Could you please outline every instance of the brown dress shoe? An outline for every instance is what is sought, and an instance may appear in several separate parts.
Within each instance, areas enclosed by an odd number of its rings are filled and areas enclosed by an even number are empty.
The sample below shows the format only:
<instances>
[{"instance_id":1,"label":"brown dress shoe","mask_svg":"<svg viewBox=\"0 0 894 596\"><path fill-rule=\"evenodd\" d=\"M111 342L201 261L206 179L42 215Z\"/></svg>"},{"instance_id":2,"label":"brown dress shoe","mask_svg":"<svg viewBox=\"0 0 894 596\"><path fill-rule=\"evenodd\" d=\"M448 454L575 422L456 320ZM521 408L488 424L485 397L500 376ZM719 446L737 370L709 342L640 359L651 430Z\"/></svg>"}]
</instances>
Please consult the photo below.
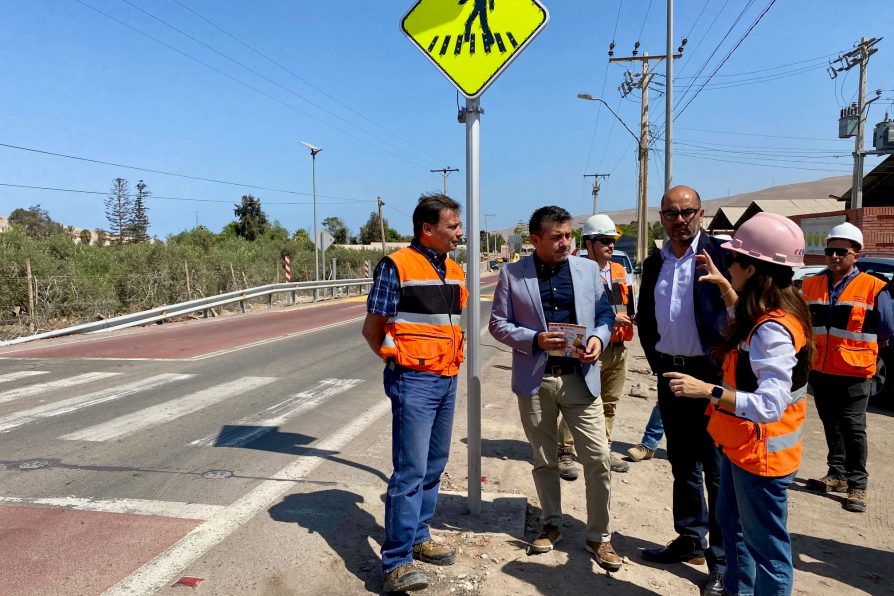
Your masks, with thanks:
<instances>
[{"instance_id":1,"label":"brown dress shoe","mask_svg":"<svg viewBox=\"0 0 894 596\"><path fill-rule=\"evenodd\" d=\"M561 540L561 532L557 526L550 524L544 525L536 539L532 542L528 552L535 554L540 554L549 552L553 549L555 544Z\"/></svg>"},{"instance_id":2,"label":"brown dress shoe","mask_svg":"<svg viewBox=\"0 0 894 596\"><path fill-rule=\"evenodd\" d=\"M844 492L848 489L846 479L842 477L828 474L820 478L807 480L806 487L811 490L819 492Z\"/></svg>"},{"instance_id":3,"label":"brown dress shoe","mask_svg":"<svg viewBox=\"0 0 894 596\"><path fill-rule=\"evenodd\" d=\"M585 549L593 555L595 560L600 567L608 571L618 571L622 565L622 559L614 550L610 541L600 542L594 542L586 539Z\"/></svg>"},{"instance_id":4,"label":"brown dress shoe","mask_svg":"<svg viewBox=\"0 0 894 596\"><path fill-rule=\"evenodd\" d=\"M413 545L413 558L426 563L442 566L451 565L455 562L456 551L448 545L437 543L430 539Z\"/></svg>"}]
</instances>

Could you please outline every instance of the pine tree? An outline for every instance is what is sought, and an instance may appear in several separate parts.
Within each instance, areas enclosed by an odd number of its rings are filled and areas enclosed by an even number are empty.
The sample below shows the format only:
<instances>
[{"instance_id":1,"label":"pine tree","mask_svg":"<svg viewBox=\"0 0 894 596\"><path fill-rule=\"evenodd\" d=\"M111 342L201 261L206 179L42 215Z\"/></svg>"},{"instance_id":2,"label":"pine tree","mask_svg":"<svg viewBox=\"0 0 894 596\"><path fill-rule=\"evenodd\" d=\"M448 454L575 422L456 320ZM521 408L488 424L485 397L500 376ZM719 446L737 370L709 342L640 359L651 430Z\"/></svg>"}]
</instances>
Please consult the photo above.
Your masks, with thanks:
<instances>
[{"instance_id":1,"label":"pine tree","mask_svg":"<svg viewBox=\"0 0 894 596\"><path fill-rule=\"evenodd\" d=\"M133 207L133 203L127 180L119 177L113 180L110 193L105 202L105 209L107 220L109 223L109 232L115 238L115 242L122 245L126 240L126 236L129 232L129 224Z\"/></svg>"},{"instance_id":2,"label":"pine tree","mask_svg":"<svg viewBox=\"0 0 894 596\"><path fill-rule=\"evenodd\" d=\"M148 233L149 221L146 201L151 194L147 184L141 179L136 186L136 195L133 203L133 207L128 225L129 230L129 234L133 242L140 243L148 242L149 238Z\"/></svg>"},{"instance_id":3,"label":"pine tree","mask_svg":"<svg viewBox=\"0 0 894 596\"><path fill-rule=\"evenodd\" d=\"M241 204L235 205L234 214L239 218L236 224L236 234L247 240L252 241L264 235L268 225L268 221L266 216L261 208L260 200L251 195L244 195L241 200Z\"/></svg>"}]
</instances>

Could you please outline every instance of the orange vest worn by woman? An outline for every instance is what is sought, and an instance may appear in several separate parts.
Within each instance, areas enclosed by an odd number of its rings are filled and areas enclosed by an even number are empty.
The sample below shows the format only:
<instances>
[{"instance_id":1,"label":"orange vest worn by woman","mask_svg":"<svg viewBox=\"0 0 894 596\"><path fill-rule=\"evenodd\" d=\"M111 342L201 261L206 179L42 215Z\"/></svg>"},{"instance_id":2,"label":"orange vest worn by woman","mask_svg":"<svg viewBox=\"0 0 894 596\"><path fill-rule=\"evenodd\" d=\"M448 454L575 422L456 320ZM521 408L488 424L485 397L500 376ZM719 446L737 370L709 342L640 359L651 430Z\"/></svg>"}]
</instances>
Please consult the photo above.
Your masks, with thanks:
<instances>
[{"instance_id":1,"label":"orange vest worn by woman","mask_svg":"<svg viewBox=\"0 0 894 596\"><path fill-rule=\"evenodd\" d=\"M794 472L800 467L802 448L802 426L806 416L806 387L810 365L806 357L806 336L801 324L794 316L778 310L768 313L759 319L745 341L740 344L738 348L727 353L723 362L724 385L730 389L751 392L757 391L758 383L749 359L749 347L751 338L759 326L769 321L782 325L791 336L796 354L797 363L792 373L792 395L794 400L784 411L780 420L770 423L760 423L737 416L731 412L710 405L707 412L711 417L707 431L733 464L744 470L756 475L770 477L784 477Z\"/></svg>"},{"instance_id":2,"label":"orange vest worn by woman","mask_svg":"<svg viewBox=\"0 0 894 596\"><path fill-rule=\"evenodd\" d=\"M460 363L464 361L464 334L460 325L461 313L469 297L465 284L465 273L459 265L448 257L445 262L447 276L442 280L435 268L423 254L411 247L406 247L385 257L396 265L400 286L400 297L395 316L389 318L385 327L385 337L379 353L384 360L393 359L398 365L415 370L446 376L455 376L458 372Z\"/></svg>"}]
</instances>

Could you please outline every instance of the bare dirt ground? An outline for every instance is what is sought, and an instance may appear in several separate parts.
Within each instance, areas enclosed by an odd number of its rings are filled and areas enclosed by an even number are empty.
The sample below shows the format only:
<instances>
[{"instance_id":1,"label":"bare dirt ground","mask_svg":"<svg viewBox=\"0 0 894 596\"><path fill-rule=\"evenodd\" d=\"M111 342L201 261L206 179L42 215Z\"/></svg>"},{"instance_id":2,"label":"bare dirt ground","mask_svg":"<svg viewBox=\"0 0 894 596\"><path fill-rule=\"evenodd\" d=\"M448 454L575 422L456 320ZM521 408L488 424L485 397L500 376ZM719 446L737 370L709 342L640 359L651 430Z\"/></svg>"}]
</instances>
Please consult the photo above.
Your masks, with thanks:
<instances>
[{"instance_id":1,"label":"bare dirt ground","mask_svg":"<svg viewBox=\"0 0 894 596\"><path fill-rule=\"evenodd\" d=\"M683 564L664 566L651 564L641 559L640 550L665 543L674 538L671 513L671 473L662 444L654 460L630 464L630 472L613 475L612 509L615 547L626 563L618 573L609 574L599 568L584 549L585 507L583 480L563 484L564 536L553 553L527 556L525 543L536 535L540 512L530 472L530 451L519 422L515 396L509 391L511 354L486 336L482 372L482 461L483 490L500 494L487 495L481 517L464 514L467 464L465 398L457 412L453 451L443 486L458 491L459 495L444 495L435 522L436 536L462 549L455 566L443 568L426 567L434 581L426 593L504 595L595 593L603 591L625 595L652 594L698 594L708 568ZM796 594L894 594L894 523L891 519L894 469L890 455L894 450L894 411L872 409L868 415L870 490L868 511L862 515L842 510L843 494L820 495L804 490L805 479L824 475L826 450L821 424L812 405L805 428L804 460L795 485L790 490L789 528L793 538ZM614 450L621 453L638 442L655 400L654 381L636 339L630 345L628 382L616 417ZM523 521L521 496L528 499ZM646 398L627 395L632 389Z\"/></svg>"}]
</instances>

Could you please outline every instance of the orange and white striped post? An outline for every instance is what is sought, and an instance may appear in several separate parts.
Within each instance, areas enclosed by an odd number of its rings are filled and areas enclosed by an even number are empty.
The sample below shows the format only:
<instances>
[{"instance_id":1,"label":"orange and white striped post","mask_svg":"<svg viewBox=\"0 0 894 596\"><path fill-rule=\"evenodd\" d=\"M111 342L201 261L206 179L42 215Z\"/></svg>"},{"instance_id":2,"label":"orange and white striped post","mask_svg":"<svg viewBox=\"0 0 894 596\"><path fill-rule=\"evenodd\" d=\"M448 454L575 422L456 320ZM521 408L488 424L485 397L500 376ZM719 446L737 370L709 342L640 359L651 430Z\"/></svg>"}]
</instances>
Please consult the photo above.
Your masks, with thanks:
<instances>
[{"instance_id":1,"label":"orange and white striped post","mask_svg":"<svg viewBox=\"0 0 894 596\"><path fill-rule=\"evenodd\" d=\"M283 257L284 259L284 263L283 265L285 273L286 282L291 282L292 280L290 262L290 257L287 255Z\"/></svg>"}]
</instances>

